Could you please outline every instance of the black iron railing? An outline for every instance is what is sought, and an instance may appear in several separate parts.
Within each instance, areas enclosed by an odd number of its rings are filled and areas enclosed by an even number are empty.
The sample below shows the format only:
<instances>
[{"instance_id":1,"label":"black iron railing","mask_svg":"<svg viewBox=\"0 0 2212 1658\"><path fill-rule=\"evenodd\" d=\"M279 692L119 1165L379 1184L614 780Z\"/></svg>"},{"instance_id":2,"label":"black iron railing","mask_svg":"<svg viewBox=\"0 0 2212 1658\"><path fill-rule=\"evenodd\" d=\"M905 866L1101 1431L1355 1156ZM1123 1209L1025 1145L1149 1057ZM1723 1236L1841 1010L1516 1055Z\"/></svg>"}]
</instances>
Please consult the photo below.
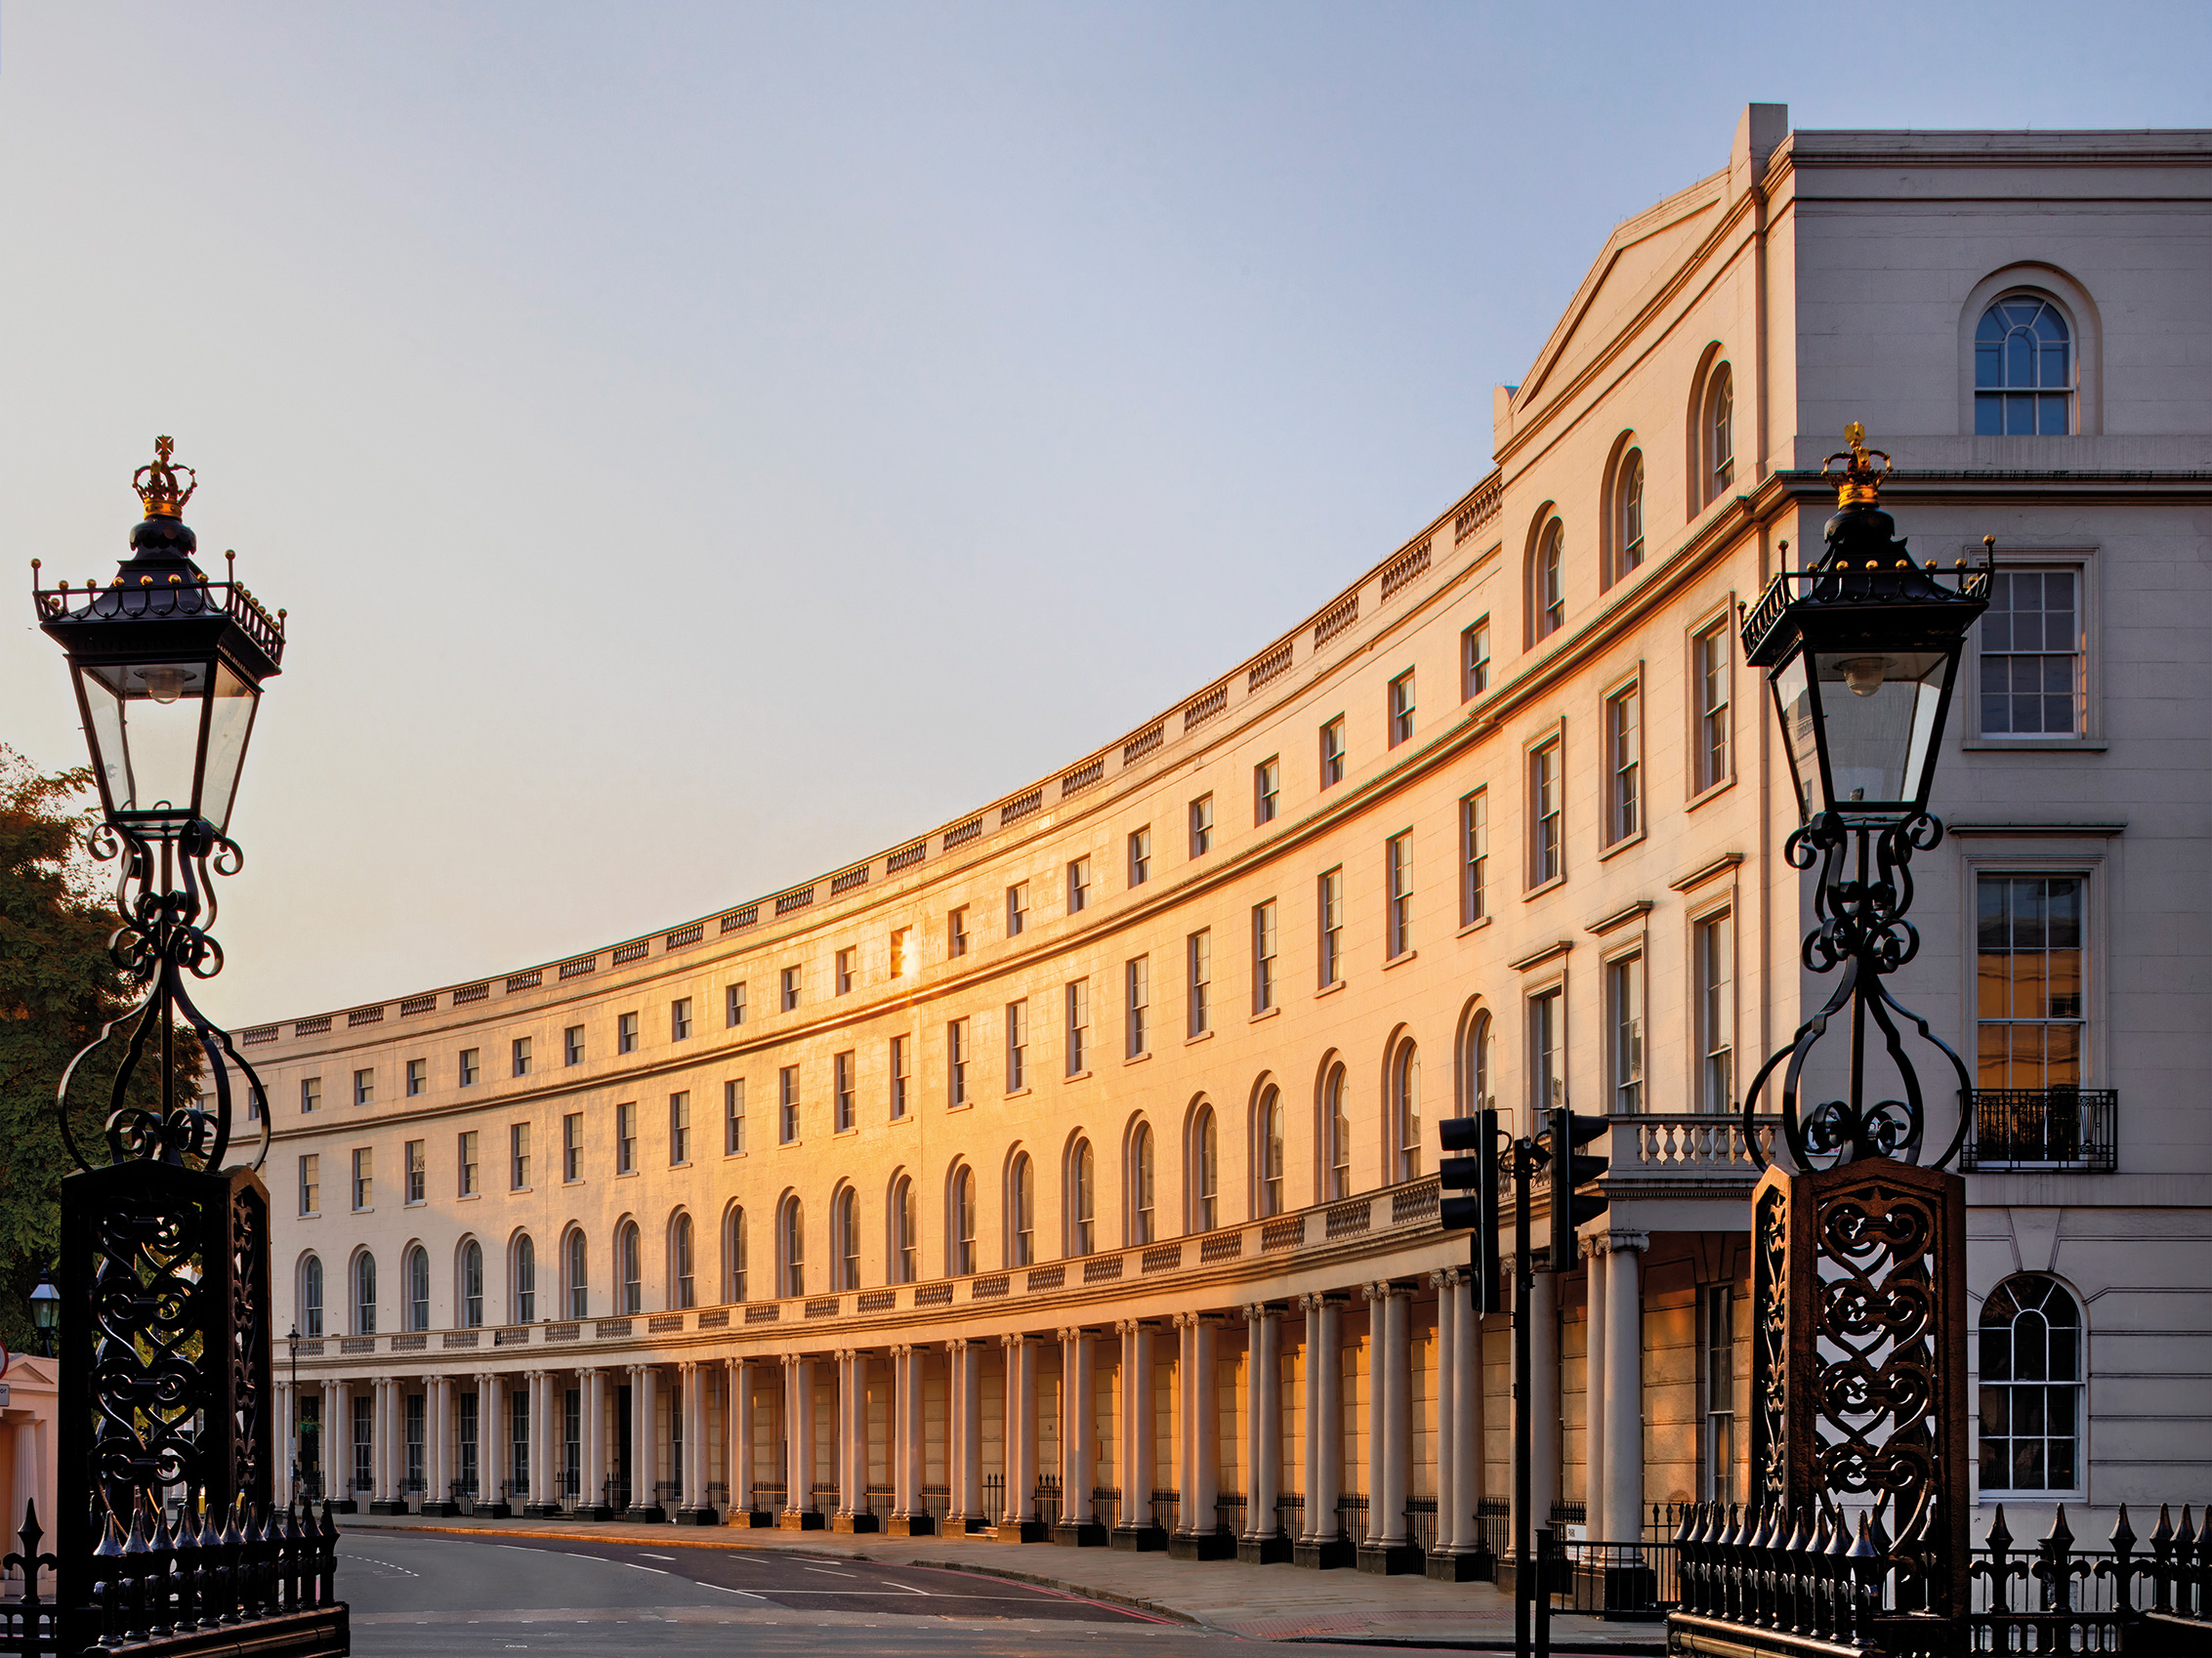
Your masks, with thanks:
<instances>
[{"instance_id":1,"label":"black iron railing","mask_svg":"<svg viewBox=\"0 0 2212 1658\"><path fill-rule=\"evenodd\" d=\"M1003 1474L987 1474L982 1477L982 1518L987 1522L995 1525L1005 1514L1005 1478Z\"/></svg>"},{"instance_id":2,"label":"black iron railing","mask_svg":"<svg viewBox=\"0 0 2212 1658\"><path fill-rule=\"evenodd\" d=\"M755 1510L765 1512L779 1512L785 1508L788 1491L786 1481L755 1481L753 1489Z\"/></svg>"},{"instance_id":3,"label":"black iron railing","mask_svg":"<svg viewBox=\"0 0 2212 1658\"><path fill-rule=\"evenodd\" d=\"M1510 1504L1507 1500L1486 1498L1478 1500L1475 1516L1478 1535L1493 1558L1503 1559L1512 1550L1512 1529Z\"/></svg>"},{"instance_id":4,"label":"black iron railing","mask_svg":"<svg viewBox=\"0 0 2212 1658\"><path fill-rule=\"evenodd\" d=\"M1276 1500L1277 1523L1282 1535L1295 1539L1304 1534L1305 1500L1302 1493L1278 1493Z\"/></svg>"},{"instance_id":5,"label":"black iron railing","mask_svg":"<svg viewBox=\"0 0 2212 1658\"><path fill-rule=\"evenodd\" d=\"M1058 1524L1063 1511L1063 1489L1060 1477L1055 1475L1043 1475L1036 1479L1032 1493L1038 1521L1049 1527Z\"/></svg>"},{"instance_id":6,"label":"black iron railing","mask_svg":"<svg viewBox=\"0 0 2212 1658\"><path fill-rule=\"evenodd\" d=\"M924 1513L941 1523L950 1513L950 1490L948 1485L937 1484L924 1484L921 1489L922 1507Z\"/></svg>"},{"instance_id":7,"label":"black iron railing","mask_svg":"<svg viewBox=\"0 0 2212 1658\"><path fill-rule=\"evenodd\" d=\"M1215 1504L1215 1528L1218 1533L1231 1536L1240 1535L1243 1530L1247 1500L1242 1492L1218 1492Z\"/></svg>"},{"instance_id":8,"label":"black iron railing","mask_svg":"<svg viewBox=\"0 0 2212 1658\"><path fill-rule=\"evenodd\" d=\"M1092 1493L1094 1513L1098 1522L1109 1530L1119 1523L1121 1492L1116 1486L1095 1486Z\"/></svg>"},{"instance_id":9,"label":"black iron railing","mask_svg":"<svg viewBox=\"0 0 2212 1658\"><path fill-rule=\"evenodd\" d=\"M1435 1550L1439 1522L1438 1500L1434 1497L1410 1497L1406 1500L1404 1513L1407 1541L1425 1554Z\"/></svg>"},{"instance_id":10,"label":"black iron railing","mask_svg":"<svg viewBox=\"0 0 2212 1658\"><path fill-rule=\"evenodd\" d=\"M1172 1532L1180 1522L1181 1493L1172 1489L1152 1488L1149 1500L1152 1525Z\"/></svg>"},{"instance_id":11,"label":"black iron railing","mask_svg":"<svg viewBox=\"0 0 2212 1658\"><path fill-rule=\"evenodd\" d=\"M1960 1166L1967 1171L1997 1171L2017 1169L2108 1172L2116 1169L2117 1091L2056 1088L2041 1090L1977 1090L1972 1097L1971 1121Z\"/></svg>"}]
</instances>

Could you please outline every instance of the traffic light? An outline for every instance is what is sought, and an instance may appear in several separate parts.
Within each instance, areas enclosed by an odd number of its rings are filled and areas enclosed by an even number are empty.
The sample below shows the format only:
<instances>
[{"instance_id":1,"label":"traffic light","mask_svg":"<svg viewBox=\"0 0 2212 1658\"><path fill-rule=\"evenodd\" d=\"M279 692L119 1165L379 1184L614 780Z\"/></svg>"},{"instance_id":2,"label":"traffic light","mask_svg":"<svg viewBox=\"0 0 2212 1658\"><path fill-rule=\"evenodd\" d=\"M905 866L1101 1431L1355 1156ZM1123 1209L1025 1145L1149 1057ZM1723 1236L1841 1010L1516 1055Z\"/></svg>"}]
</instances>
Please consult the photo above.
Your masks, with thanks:
<instances>
[{"instance_id":1,"label":"traffic light","mask_svg":"<svg viewBox=\"0 0 2212 1658\"><path fill-rule=\"evenodd\" d=\"M1573 1149L1607 1135L1610 1126L1605 1118L1575 1115L1563 1105L1549 1109L1543 1140L1551 1156L1543 1174L1550 1195L1551 1266L1554 1271L1568 1271L1574 1259L1576 1228L1608 1210L1609 1198L1601 1193L1583 1194L1576 1189L1601 1178L1610 1166L1607 1158L1580 1153Z\"/></svg>"},{"instance_id":2,"label":"traffic light","mask_svg":"<svg viewBox=\"0 0 2212 1658\"><path fill-rule=\"evenodd\" d=\"M1472 1195L1441 1197L1439 1221L1444 1229L1471 1229L1470 1264L1474 1277L1473 1309L1478 1315L1502 1309L1499 1298L1499 1213L1496 1111L1485 1109L1469 1116L1443 1119L1438 1124L1442 1150L1474 1154L1441 1157L1439 1166L1440 1184L1447 1189L1467 1191Z\"/></svg>"}]
</instances>

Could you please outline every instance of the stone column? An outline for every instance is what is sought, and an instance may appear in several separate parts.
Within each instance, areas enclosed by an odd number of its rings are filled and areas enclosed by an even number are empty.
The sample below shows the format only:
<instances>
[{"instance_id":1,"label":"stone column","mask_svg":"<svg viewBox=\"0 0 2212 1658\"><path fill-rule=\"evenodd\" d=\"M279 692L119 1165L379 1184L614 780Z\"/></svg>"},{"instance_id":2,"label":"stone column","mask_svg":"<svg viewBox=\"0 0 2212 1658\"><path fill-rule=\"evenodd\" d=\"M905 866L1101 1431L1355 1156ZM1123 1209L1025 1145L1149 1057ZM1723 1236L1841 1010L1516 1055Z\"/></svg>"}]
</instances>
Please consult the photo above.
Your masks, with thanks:
<instances>
[{"instance_id":1,"label":"stone column","mask_svg":"<svg viewBox=\"0 0 2212 1658\"><path fill-rule=\"evenodd\" d=\"M477 1513L505 1518L511 1512L506 1493L505 1422L502 1377L488 1372L478 1377L478 1490Z\"/></svg>"},{"instance_id":2,"label":"stone column","mask_svg":"<svg viewBox=\"0 0 2212 1658\"><path fill-rule=\"evenodd\" d=\"M441 1376L433 1376L425 1381L425 1490L421 1507L422 1514L435 1517L454 1515L459 1511L451 1496L450 1442L452 1431L450 1380Z\"/></svg>"},{"instance_id":3,"label":"stone column","mask_svg":"<svg viewBox=\"0 0 2212 1658\"><path fill-rule=\"evenodd\" d=\"M1247 1325L1247 1379L1246 1501L1245 1525L1237 1541L1237 1559L1254 1564L1290 1559L1291 1543L1280 1528L1277 1503L1281 1482L1281 1404L1279 1371L1280 1342L1279 1313L1273 1306L1255 1303L1244 1309Z\"/></svg>"},{"instance_id":4,"label":"stone column","mask_svg":"<svg viewBox=\"0 0 2212 1658\"><path fill-rule=\"evenodd\" d=\"M1612 1533L1606 1529L1607 1440L1605 1404L1607 1383L1606 1356L1608 1332L1607 1316L1607 1277L1603 1247L1595 1235L1578 1239L1586 1266L1587 1325L1585 1370L1585 1502L1588 1538L1610 1541Z\"/></svg>"},{"instance_id":5,"label":"stone column","mask_svg":"<svg viewBox=\"0 0 2212 1658\"><path fill-rule=\"evenodd\" d=\"M1531 1449L1530 1485L1532 1514L1530 1528L1546 1525L1560 1492L1560 1398L1555 1274L1541 1271L1534 1273L1529 1306L1531 1398L1528 1402ZM1518 1536L1519 1515L1514 1516Z\"/></svg>"},{"instance_id":6,"label":"stone column","mask_svg":"<svg viewBox=\"0 0 2212 1658\"><path fill-rule=\"evenodd\" d=\"M1156 1448L1152 1378L1152 1326L1143 1319L1122 1320L1116 1326L1121 1346L1116 1472L1121 1495L1116 1524L1108 1541L1113 1549L1128 1551L1150 1551L1165 1548L1165 1537L1151 1520L1150 1494Z\"/></svg>"},{"instance_id":7,"label":"stone column","mask_svg":"<svg viewBox=\"0 0 2212 1658\"><path fill-rule=\"evenodd\" d=\"M605 1399L604 1371L592 1368L576 1371L580 1417L577 1505L574 1518L603 1520L612 1517L605 1488L608 1471L604 1416Z\"/></svg>"},{"instance_id":8,"label":"stone column","mask_svg":"<svg viewBox=\"0 0 2212 1658\"><path fill-rule=\"evenodd\" d=\"M728 1383L728 1424L726 1447L729 1460L728 1478L730 1492L729 1524L748 1529L759 1523L753 1493L754 1462L752 1388L752 1365L742 1357L726 1360Z\"/></svg>"},{"instance_id":9,"label":"stone column","mask_svg":"<svg viewBox=\"0 0 2212 1658\"><path fill-rule=\"evenodd\" d=\"M1388 1575L1420 1570L1420 1557L1407 1539L1406 1515L1412 1449L1410 1379L1410 1289L1397 1284L1380 1284L1370 1306L1371 1377L1376 1390L1369 1421L1380 1426L1380 1449L1370 1445L1370 1548L1362 1551L1357 1563L1362 1570Z\"/></svg>"},{"instance_id":10,"label":"stone column","mask_svg":"<svg viewBox=\"0 0 2212 1658\"><path fill-rule=\"evenodd\" d=\"M962 1530L968 1534L981 1534L990 1529L996 1520L983 1513L981 1377L983 1348L979 1343L960 1338L956 1343L955 1359L960 1380L960 1431L959 1479L962 1485Z\"/></svg>"},{"instance_id":11,"label":"stone column","mask_svg":"<svg viewBox=\"0 0 2212 1658\"><path fill-rule=\"evenodd\" d=\"M1649 1244L1646 1233L1616 1227L1606 1234L1607 1319L1606 1375L1607 1489L1605 1540L1630 1544L1640 1541L1643 1501L1643 1430L1642 1413L1640 1255Z\"/></svg>"},{"instance_id":12,"label":"stone column","mask_svg":"<svg viewBox=\"0 0 2212 1658\"><path fill-rule=\"evenodd\" d=\"M1323 1293L1305 1297L1308 1325L1307 1348L1308 1464L1305 1498L1306 1535L1293 1550L1294 1564L1329 1569L1355 1563L1352 1541L1341 1537L1336 1507L1341 1488L1344 1448L1343 1439L1341 1355L1341 1295Z\"/></svg>"},{"instance_id":13,"label":"stone column","mask_svg":"<svg viewBox=\"0 0 2212 1658\"><path fill-rule=\"evenodd\" d=\"M885 1531L894 1536L925 1536L935 1534L935 1519L928 1512L923 1490L926 1477L926 1420L923 1389L924 1351L910 1344L892 1347L893 1381L891 1463L896 1505ZM957 1475L952 1472L952 1442L948 1436L948 1487L957 1485Z\"/></svg>"},{"instance_id":14,"label":"stone column","mask_svg":"<svg viewBox=\"0 0 2212 1658\"><path fill-rule=\"evenodd\" d=\"M562 1513L558 1489L555 1438L558 1431L554 1373L544 1370L529 1372L529 1500L522 1513L535 1517L553 1517Z\"/></svg>"},{"instance_id":15,"label":"stone column","mask_svg":"<svg viewBox=\"0 0 2212 1658\"><path fill-rule=\"evenodd\" d=\"M1002 1337L1006 1373L1005 1405L1006 1485L1004 1513L994 1533L999 1541L1025 1542L1044 1541L1044 1529L1036 1516L1034 1488L1037 1475L1038 1442L1036 1412L1035 1347L1024 1333Z\"/></svg>"},{"instance_id":16,"label":"stone column","mask_svg":"<svg viewBox=\"0 0 2212 1658\"><path fill-rule=\"evenodd\" d=\"M628 1368L633 1401L630 1445L631 1486L629 1507L621 1517L629 1520L658 1522L667 1516L657 1502L657 1371L650 1365L635 1365Z\"/></svg>"},{"instance_id":17,"label":"stone column","mask_svg":"<svg viewBox=\"0 0 2212 1658\"><path fill-rule=\"evenodd\" d=\"M1363 1284L1359 1290L1366 1306L1368 1326L1366 1345L1366 1466L1364 1483L1368 1506L1364 1534L1357 1542L1361 1560L1383 1542L1385 1526L1388 1440L1385 1420L1388 1393L1384 1306L1391 1287L1387 1282Z\"/></svg>"},{"instance_id":18,"label":"stone column","mask_svg":"<svg viewBox=\"0 0 2212 1658\"><path fill-rule=\"evenodd\" d=\"M1062 1353L1062 1377L1060 1426L1062 1512L1051 1540L1062 1546L1083 1547L1104 1545L1107 1538L1094 1513L1096 1413L1093 1337L1079 1326L1059 1331Z\"/></svg>"},{"instance_id":19,"label":"stone column","mask_svg":"<svg viewBox=\"0 0 2212 1658\"><path fill-rule=\"evenodd\" d=\"M1477 1509L1482 1497L1480 1316L1473 1307L1470 1273L1455 1267L1432 1275L1439 1294L1438 1353L1438 1539L1425 1563L1428 1576L1441 1581L1466 1582L1484 1574Z\"/></svg>"},{"instance_id":20,"label":"stone column","mask_svg":"<svg viewBox=\"0 0 2212 1658\"><path fill-rule=\"evenodd\" d=\"M405 1512L398 1491L399 1479L394 1451L397 1435L395 1430L396 1385L393 1379L378 1378L372 1381L372 1498L370 1509L371 1513L394 1514Z\"/></svg>"},{"instance_id":21,"label":"stone column","mask_svg":"<svg viewBox=\"0 0 2212 1658\"><path fill-rule=\"evenodd\" d=\"M351 1483L353 1469L353 1429L350 1393L343 1382L326 1380L322 1383L321 1440L318 1450L324 1496L338 1513L355 1513L355 1507Z\"/></svg>"},{"instance_id":22,"label":"stone column","mask_svg":"<svg viewBox=\"0 0 2212 1658\"><path fill-rule=\"evenodd\" d=\"M678 1474L681 1489L680 1506L674 1517L676 1524L694 1526L718 1523L707 1494L708 1445L705 1392L710 1371L703 1361L683 1361L677 1365L684 1426L682 1462Z\"/></svg>"},{"instance_id":23,"label":"stone column","mask_svg":"<svg viewBox=\"0 0 2212 1658\"><path fill-rule=\"evenodd\" d=\"M821 1529L825 1518L815 1506L812 1488L814 1469L814 1360L806 1355L795 1355L786 1362L786 1374L789 1404L786 1417L788 1455L786 1507L778 1521L783 1529Z\"/></svg>"},{"instance_id":24,"label":"stone column","mask_svg":"<svg viewBox=\"0 0 2212 1658\"><path fill-rule=\"evenodd\" d=\"M842 1532L867 1532L877 1529L876 1518L868 1510L866 1484L870 1448L866 1394L869 1363L865 1350L847 1349L838 1355L840 1399L837 1466L839 1471L840 1504L832 1528Z\"/></svg>"}]
</instances>

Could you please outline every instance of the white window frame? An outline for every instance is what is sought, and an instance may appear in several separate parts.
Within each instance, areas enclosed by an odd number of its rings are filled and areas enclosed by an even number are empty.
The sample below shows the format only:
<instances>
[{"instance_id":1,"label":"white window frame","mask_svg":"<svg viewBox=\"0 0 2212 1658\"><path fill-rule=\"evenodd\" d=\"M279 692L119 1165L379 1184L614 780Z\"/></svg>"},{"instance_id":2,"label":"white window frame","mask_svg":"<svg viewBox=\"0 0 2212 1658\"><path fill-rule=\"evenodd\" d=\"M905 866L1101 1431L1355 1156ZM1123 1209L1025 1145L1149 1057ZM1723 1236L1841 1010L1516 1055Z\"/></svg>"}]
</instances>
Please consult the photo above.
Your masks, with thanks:
<instances>
[{"instance_id":1,"label":"white window frame","mask_svg":"<svg viewBox=\"0 0 2212 1658\"><path fill-rule=\"evenodd\" d=\"M2016 552L2010 546L2000 550L1998 573L2074 573L2077 583L2076 683L2075 697L2077 731L2072 735L1990 733L1983 728L1981 690L1983 658L1982 630L1978 626L1970 632L1954 701L1962 706L1959 718L1963 749L1982 752L2100 751L2106 747L2099 690L2100 563L2095 546ZM1980 563L1984 551L1979 543L1960 552L1972 563Z\"/></svg>"},{"instance_id":2,"label":"white window frame","mask_svg":"<svg viewBox=\"0 0 2212 1658\"><path fill-rule=\"evenodd\" d=\"M1686 928L1688 1005L1690 1018L1689 1070L1685 1097L1690 1113L1725 1118L1740 1107L1741 1090L1746 1085L1741 1038L1741 957L1736 888L1732 885L1709 896L1688 915ZM1729 1098L1710 1108L1707 1103L1707 1066L1715 1051L1713 1021L1703 957L1706 929L1725 922L1730 958L1727 991L1719 1016L1725 1021L1730 1062Z\"/></svg>"},{"instance_id":3,"label":"white window frame","mask_svg":"<svg viewBox=\"0 0 2212 1658\"><path fill-rule=\"evenodd\" d=\"M1692 808L1732 785L1736 778L1736 761L1742 728L1743 697L1736 687L1736 649L1732 595L1723 604L1695 618L1685 634L1685 670L1688 693L1684 699L1686 770L1685 782L1687 801ZM1703 700L1705 678L1700 658L1702 644L1709 639L1716 642L1721 656L1721 676L1726 723L1725 751L1719 770L1707 776L1706 722L1710 711Z\"/></svg>"}]
</instances>

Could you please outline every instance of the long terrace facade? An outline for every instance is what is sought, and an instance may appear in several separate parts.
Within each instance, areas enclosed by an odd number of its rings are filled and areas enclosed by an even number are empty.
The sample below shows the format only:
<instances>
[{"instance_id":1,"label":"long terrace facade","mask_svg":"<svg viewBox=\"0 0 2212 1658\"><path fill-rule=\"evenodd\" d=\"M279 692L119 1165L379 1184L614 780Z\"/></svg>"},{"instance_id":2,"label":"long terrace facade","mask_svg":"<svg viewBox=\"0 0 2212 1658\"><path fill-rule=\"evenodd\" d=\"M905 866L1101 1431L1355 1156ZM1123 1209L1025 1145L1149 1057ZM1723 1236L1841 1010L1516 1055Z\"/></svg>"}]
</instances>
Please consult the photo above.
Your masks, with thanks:
<instances>
[{"instance_id":1,"label":"long terrace facade","mask_svg":"<svg viewBox=\"0 0 2212 1658\"><path fill-rule=\"evenodd\" d=\"M1496 391L1494 468L1447 511L1281 639L1124 739L970 816L775 894L565 960L241 1033L271 1091L278 1311L302 1336L279 1429L306 1481L366 1506L981 1534L1474 1576L1503 1545L1511 1473L1509 1328L1467 1309L1467 1237L1439 1229L1434 1123L1491 1103L1520 1131L1552 1100L1610 1116L1609 1210L1534 1293L1536 1516L1633 1542L1667 1504L1743 1494L1748 1408L1747 1197L1761 1157L1738 1117L1743 1082L1827 987L1799 965L1809 895L1779 852L1798 809L1737 619L1775 571L1816 552L1834 499L1817 467L1852 418L1899 461L1885 498L1923 556L1999 540L1997 595L1966 666L1936 800L1952 835L1918 866L1923 955L1901 985L1976 1068L1971 1176L1983 1501L2107 1505L2169 1492L2172 1468L2212 1465L2203 1376L2212 1372L2211 1135L2195 1099L2204 1018L2202 659L2211 604L2212 382L2211 134L1808 134L1753 104L1726 167L1618 228L1522 385Z\"/></svg>"}]
</instances>

